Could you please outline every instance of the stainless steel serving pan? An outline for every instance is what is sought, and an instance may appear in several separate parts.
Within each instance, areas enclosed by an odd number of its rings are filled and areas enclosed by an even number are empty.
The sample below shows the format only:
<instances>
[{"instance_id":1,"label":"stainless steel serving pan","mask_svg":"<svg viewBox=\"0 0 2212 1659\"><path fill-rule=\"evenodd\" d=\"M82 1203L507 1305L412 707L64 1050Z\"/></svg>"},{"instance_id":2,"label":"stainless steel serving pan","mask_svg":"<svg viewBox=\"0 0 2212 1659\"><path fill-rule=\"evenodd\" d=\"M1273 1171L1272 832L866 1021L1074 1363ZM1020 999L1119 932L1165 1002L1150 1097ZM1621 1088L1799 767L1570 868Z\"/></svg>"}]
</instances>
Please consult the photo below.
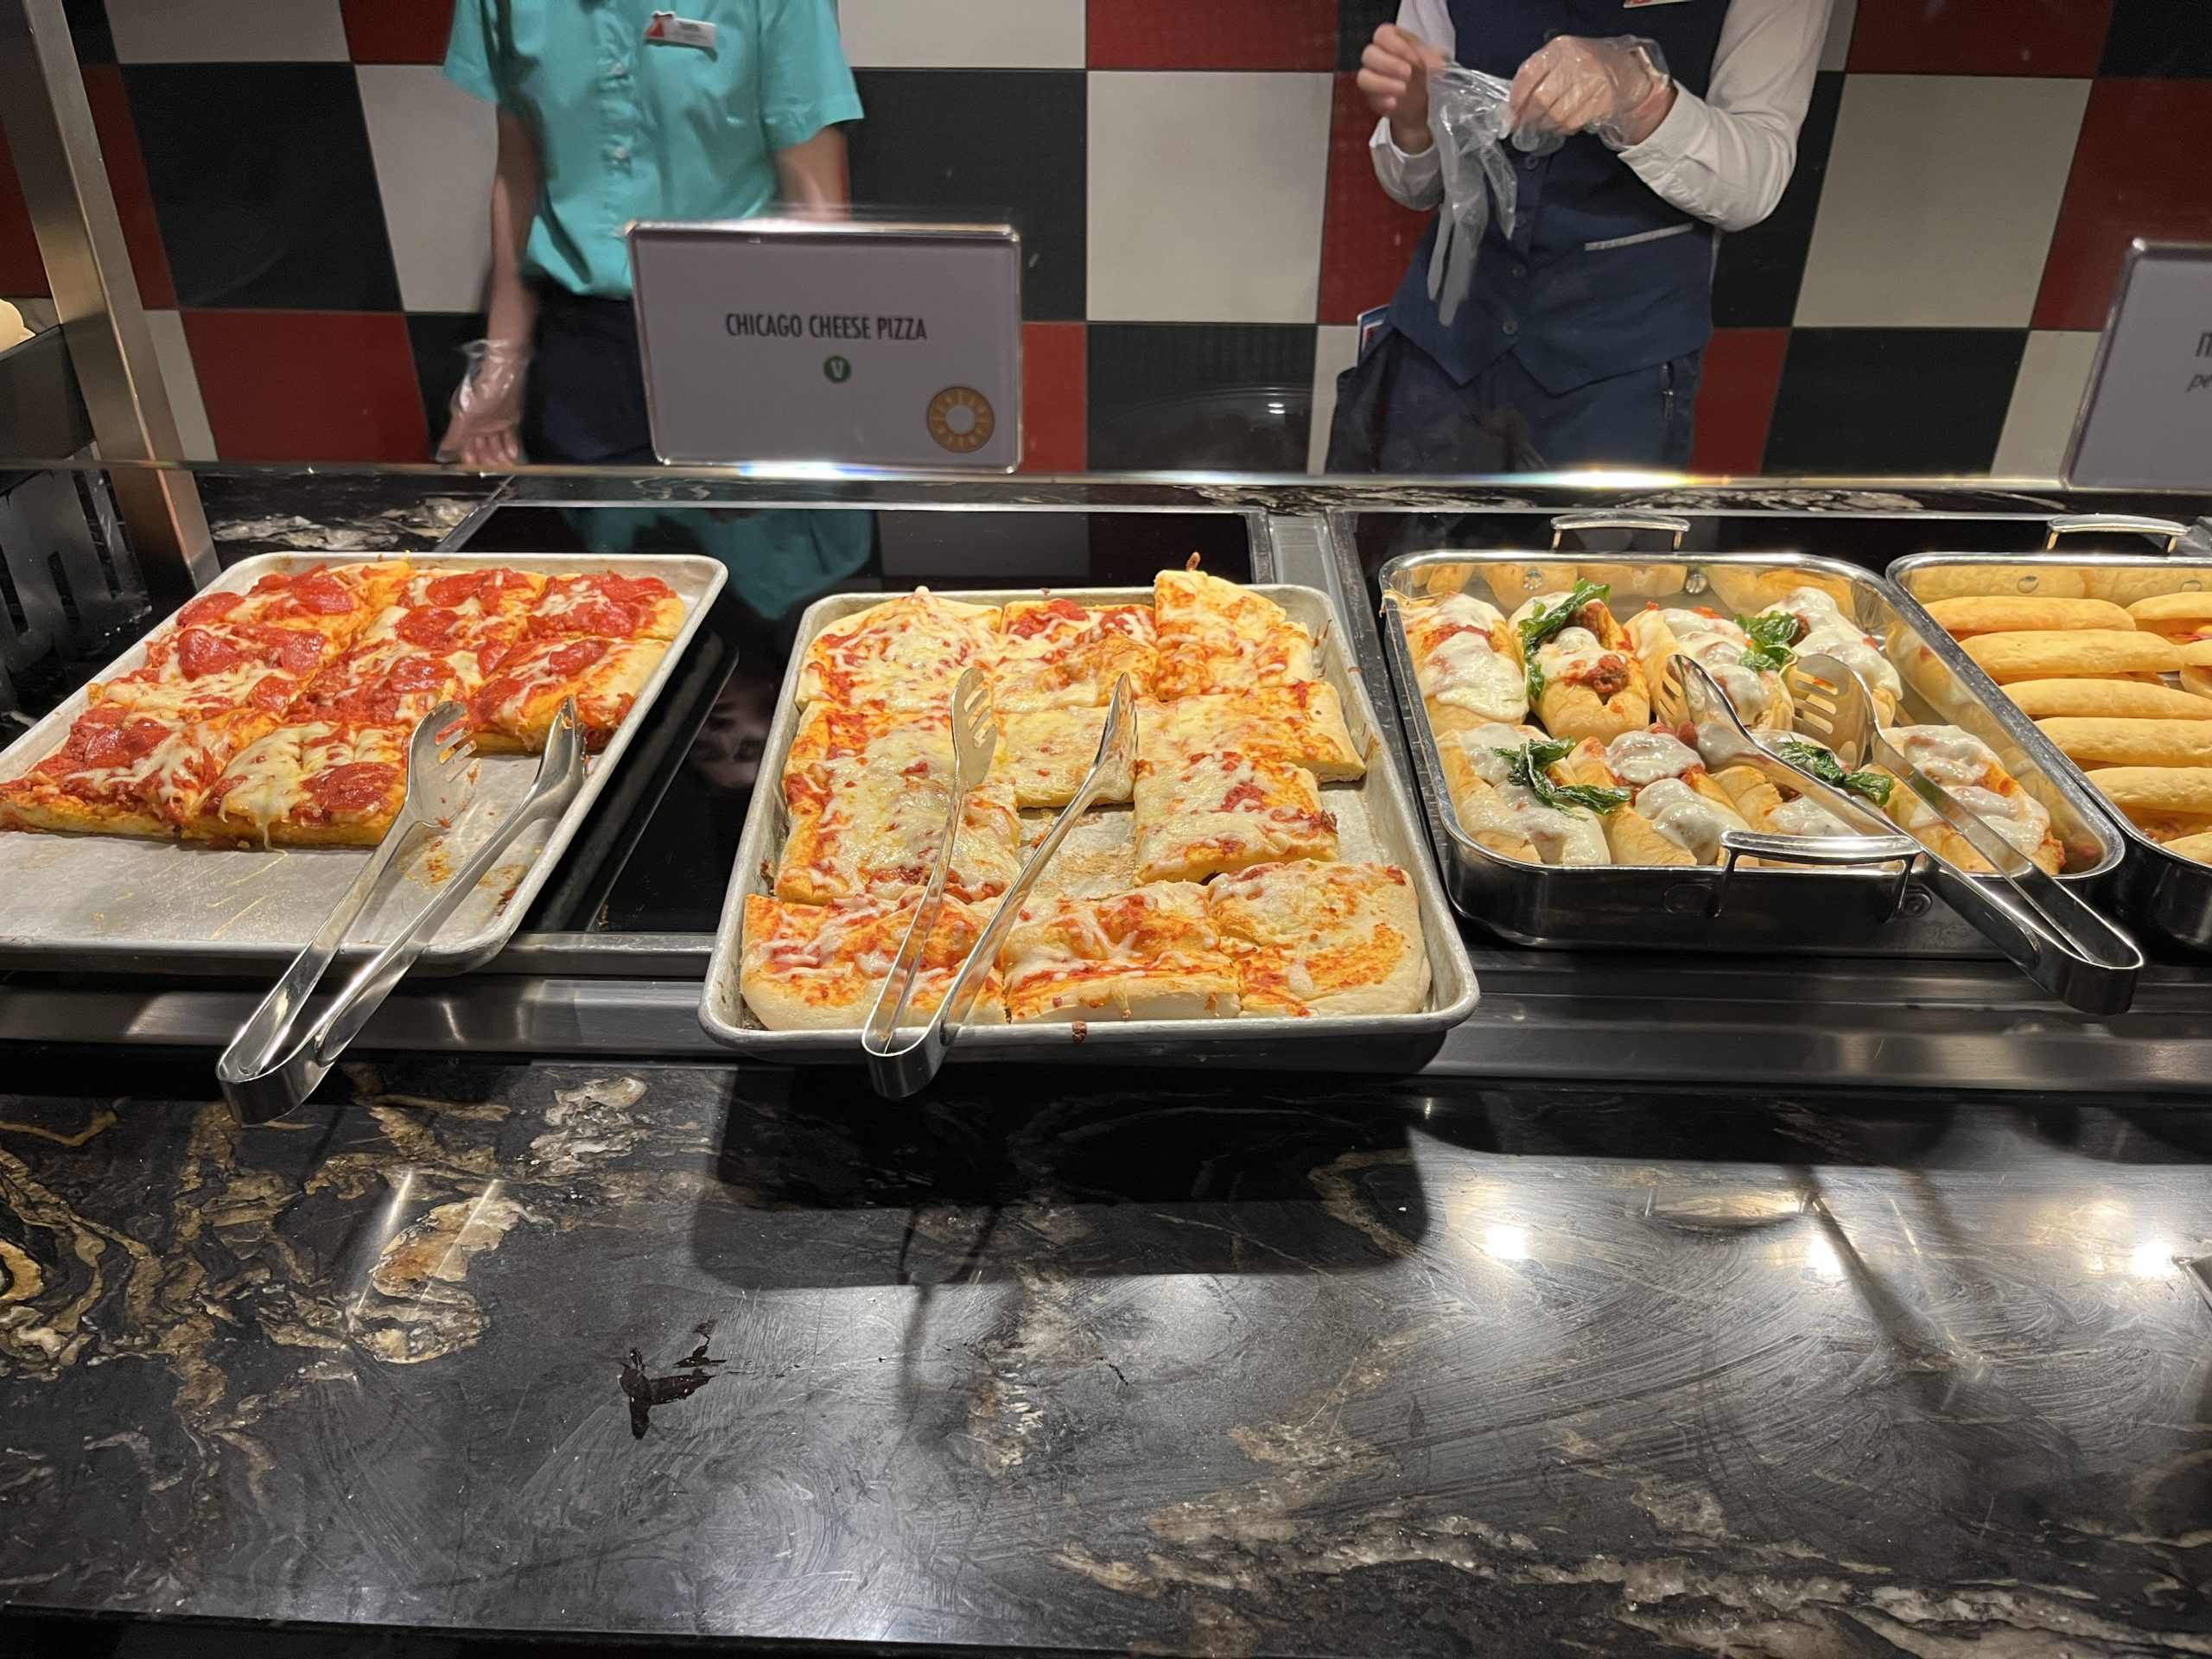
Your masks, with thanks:
<instances>
[{"instance_id":1,"label":"stainless steel serving pan","mask_svg":"<svg viewBox=\"0 0 2212 1659\"><path fill-rule=\"evenodd\" d=\"M1368 774L1357 784L1324 785L1324 805L1338 814L1346 858L1371 857L1405 868L1419 901L1432 978L1427 1006L1415 1014L1373 1017L1250 1018L1182 1021L1137 1020L967 1027L949 1052L950 1061L1086 1058L1268 1065L1292 1063L1342 1067L1417 1062L1421 1051L1471 1013L1478 994L1473 971L1425 845L1412 795L1376 729L1376 718L1325 594L1306 587L1254 583L1248 588L1273 600L1316 635L1323 674L1339 693L1351 736L1368 760ZM888 598L883 594L847 594L819 599L804 613L741 836L700 1006L701 1024L714 1039L741 1052L786 1063L861 1061L860 1031L770 1031L743 1002L740 988L745 898L772 893L774 866L790 827L779 780L800 719L795 690L807 645L825 626ZM1086 605L1150 602L1151 588L1053 588L1052 592ZM944 593L943 598L988 606L1039 596L1033 588Z\"/></svg>"},{"instance_id":2,"label":"stainless steel serving pan","mask_svg":"<svg viewBox=\"0 0 2212 1659\"><path fill-rule=\"evenodd\" d=\"M1946 667L1989 703L2008 738L2051 774L2076 788L2104 822L2124 853L2109 892L2109 908L2140 930L2196 950L2212 950L2212 867L2171 852L2146 836L2098 796L2075 764L2064 756L1921 607L1921 597L1947 585L1940 573L1997 570L2006 573L2003 593L2031 594L2038 592L2044 570L2133 573L2158 591L2179 592L2212 587L2212 559L2174 550L2186 527L2160 520L2090 517L2052 519L2048 547L2041 553L1930 553L1902 558L1889 569L1889 578L1902 593L1901 607L1921 630ZM2075 531L2139 532L2165 544L2169 551L2140 554L2064 552L2056 547L2060 536Z\"/></svg>"},{"instance_id":3,"label":"stainless steel serving pan","mask_svg":"<svg viewBox=\"0 0 2212 1659\"><path fill-rule=\"evenodd\" d=\"M1496 855L1462 831L1452 808L1396 601L1474 587L1510 614L1509 594L1533 595L1569 586L1579 574L1612 584L1611 608L1624 618L1648 603L1744 608L1737 598L1758 578L1787 572L1848 594L1852 613L1883 645L1907 686L1902 719L1955 724L1989 743L2006 768L2047 806L2068 851L2064 881L2088 901L2100 897L2120 861L2120 842L2077 774L2045 765L2040 749L2022 743L1972 682L1947 667L1940 631L1878 577L1840 562L1791 554L1605 556L1451 550L1400 556L1382 567L1382 632L1424 807L1451 897L1461 912L1507 938L1531 946L1990 957L1994 949L1919 878L1886 868L1800 869L1532 865Z\"/></svg>"},{"instance_id":4,"label":"stainless steel serving pan","mask_svg":"<svg viewBox=\"0 0 2212 1659\"><path fill-rule=\"evenodd\" d=\"M277 969L303 948L371 854L369 849L324 848L243 850L124 837L0 831L0 963L99 971L221 973ZM626 750L644 712L658 696L728 576L721 563L707 556L442 553L412 556L417 566L463 569L506 566L555 576L612 569L666 581L686 606L682 629L569 807L549 826L529 830L442 925L414 971L452 975L481 965L508 941ZM387 937L525 795L539 763L534 755L487 755L472 805L444 843L417 853L357 931L355 950ZM0 754L0 779L19 776L60 743L88 701L82 688ZM253 556L226 570L207 591L244 592L268 574L375 561L376 556L299 553ZM143 664L143 639L96 677L111 680Z\"/></svg>"}]
</instances>

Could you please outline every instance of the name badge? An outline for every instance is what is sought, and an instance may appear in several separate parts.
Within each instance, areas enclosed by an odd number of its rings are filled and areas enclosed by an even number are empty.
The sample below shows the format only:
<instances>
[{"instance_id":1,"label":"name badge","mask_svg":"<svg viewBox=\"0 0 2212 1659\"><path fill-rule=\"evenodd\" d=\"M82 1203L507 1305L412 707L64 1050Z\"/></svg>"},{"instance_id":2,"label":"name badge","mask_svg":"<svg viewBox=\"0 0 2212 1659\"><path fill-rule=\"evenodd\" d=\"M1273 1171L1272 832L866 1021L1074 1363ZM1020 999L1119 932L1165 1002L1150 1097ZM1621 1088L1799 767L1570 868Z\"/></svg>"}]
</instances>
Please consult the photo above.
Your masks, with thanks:
<instances>
[{"instance_id":1,"label":"name badge","mask_svg":"<svg viewBox=\"0 0 2212 1659\"><path fill-rule=\"evenodd\" d=\"M717 31L715 23L683 18L671 11L654 11L644 32L644 40L650 43L690 47L711 52L715 49Z\"/></svg>"}]
</instances>

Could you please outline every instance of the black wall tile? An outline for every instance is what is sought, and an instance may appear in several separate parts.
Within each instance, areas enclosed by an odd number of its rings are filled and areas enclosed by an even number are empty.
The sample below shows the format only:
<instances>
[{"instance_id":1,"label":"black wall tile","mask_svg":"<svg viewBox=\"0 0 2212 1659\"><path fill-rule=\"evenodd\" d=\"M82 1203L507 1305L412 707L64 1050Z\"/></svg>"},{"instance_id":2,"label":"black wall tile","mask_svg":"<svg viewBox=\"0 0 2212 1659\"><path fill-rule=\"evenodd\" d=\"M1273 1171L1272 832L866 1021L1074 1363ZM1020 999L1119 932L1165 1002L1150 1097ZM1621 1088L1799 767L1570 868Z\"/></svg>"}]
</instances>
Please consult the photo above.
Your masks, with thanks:
<instances>
[{"instance_id":1,"label":"black wall tile","mask_svg":"<svg viewBox=\"0 0 2212 1659\"><path fill-rule=\"evenodd\" d=\"M1796 164L1790 181L1772 214L1756 226L1722 236L1713 294L1714 326L1725 327L1786 327L1792 322L1814 227L1845 79L1841 73L1820 73L1799 137Z\"/></svg>"},{"instance_id":2,"label":"black wall tile","mask_svg":"<svg viewBox=\"0 0 2212 1659\"><path fill-rule=\"evenodd\" d=\"M1791 335L1765 452L1764 471L1771 475L1979 473L1990 468L2002 431L2028 334L2024 329L1908 328L1797 328Z\"/></svg>"},{"instance_id":3,"label":"black wall tile","mask_svg":"<svg viewBox=\"0 0 2212 1659\"><path fill-rule=\"evenodd\" d=\"M187 308L397 310L400 299L354 71L342 63L266 62L124 66L123 72L180 304Z\"/></svg>"},{"instance_id":4,"label":"black wall tile","mask_svg":"<svg viewBox=\"0 0 2212 1659\"><path fill-rule=\"evenodd\" d=\"M1381 24L1395 22L1400 8L1397 0L1339 0L1338 16L1339 44L1338 71L1351 73L1359 68L1362 52Z\"/></svg>"},{"instance_id":5,"label":"black wall tile","mask_svg":"<svg viewBox=\"0 0 2212 1659\"><path fill-rule=\"evenodd\" d=\"M1023 315L1027 321L1081 321L1086 302L1087 99L1084 73L1074 71L1003 71L875 70L855 73L867 118L847 129L854 200L861 208L917 209L935 216L959 216L1014 223L1023 241Z\"/></svg>"},{"instance_id":6,"label":"black wall tile","mask_svg":"<svg viewBox=\"0 0 2212 1659\"><path fill-rule=\"evenodd\" d=\"M107 64L116 62L116 54L103 0L64 0L64 8L77 57L81 64Z\"/></svg>"},{"instance_id":7,"label":"black wall tile","mask_svg":"<svg viewBox=\"0 0 2212 1659\"><path fill-rule=\"evenodd\" d=\"M1166 323L1092 323L1088 331L1089 465L1095 470L1222 469L1302 473L1306 466L1315 346L1315 328L1307 325Z\"/></svg>"},{"instance_id":8,"label":"black wall tile","mask_svg":"<svg viewBox=\"0 0 2212 1659\"><path fill-rule=\"evenodd\" d=\"M2106 76L2180 79L2212 77L2212 4L2204 0L2116 0L2100 72Z\"/></svg>"},{"instance_id":9,"label":"black wall tile","mask_svg":"<svg viewBox=\"0 0 2212 1659\"><path fill-rule=\"evenodd\" d=\"M450 401L466 368L461 348L467 342L484 337L484 314L410 313L406 319L410 347L431 442L435 446L443 435L450 416Z\"/></svg>"}]
</instances>

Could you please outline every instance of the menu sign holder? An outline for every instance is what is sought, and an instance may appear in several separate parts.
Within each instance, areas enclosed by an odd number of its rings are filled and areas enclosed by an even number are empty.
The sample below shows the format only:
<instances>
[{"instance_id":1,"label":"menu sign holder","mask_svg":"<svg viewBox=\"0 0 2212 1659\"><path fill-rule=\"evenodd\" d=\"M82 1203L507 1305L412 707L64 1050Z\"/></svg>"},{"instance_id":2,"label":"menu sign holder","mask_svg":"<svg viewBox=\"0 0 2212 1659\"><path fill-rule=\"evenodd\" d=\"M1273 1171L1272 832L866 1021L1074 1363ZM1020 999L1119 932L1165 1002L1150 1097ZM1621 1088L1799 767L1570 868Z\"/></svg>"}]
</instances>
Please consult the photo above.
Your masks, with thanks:
<instances>
[{"instance_id":1,"label":"menu sign holder","mask_svg":"<svg viewBox=\"0 0 2212 1659\"><path fill-rule=\"evenodd\" d=\"M2082 488L2199 489L2212 486L2212 245L2150 243L2138 238L2131 247L2068 448L2061 478L2069 487Z\"/></svg>"},{"instance_id":2,"label":"menu sign holder","mask_svg":"<svg viewBox=\"0 0 2212 1659\"><path fill-rule=\"evenodd\" d=\"M1012 472L1021 457L1020 242L1012 226L766 219L732 222L638 222L627 232L653 448L663 461L678 464L824 463L893 467Z\"/></svg>"}]
</instances>

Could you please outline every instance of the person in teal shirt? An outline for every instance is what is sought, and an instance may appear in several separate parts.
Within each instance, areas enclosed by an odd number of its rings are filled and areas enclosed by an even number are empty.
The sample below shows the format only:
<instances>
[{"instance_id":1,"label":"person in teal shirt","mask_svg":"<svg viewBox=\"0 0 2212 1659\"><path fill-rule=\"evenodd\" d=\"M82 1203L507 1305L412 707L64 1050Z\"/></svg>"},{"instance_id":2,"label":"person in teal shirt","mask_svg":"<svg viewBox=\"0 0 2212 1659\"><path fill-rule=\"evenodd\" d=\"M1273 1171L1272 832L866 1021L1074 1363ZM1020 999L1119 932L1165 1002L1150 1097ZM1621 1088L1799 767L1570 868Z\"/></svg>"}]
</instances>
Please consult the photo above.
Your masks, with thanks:
<instances>
[{"instance_id":1,"label":"person in teal shirt","mask_svg":"<svg viewBox=\"0 0 2212 1659\"><path fill-rule=\"evenodd\" d=\"M499 469L522 460L632 464L652 461L631 293L626 228L635 219L740 219L768 212L842 213L848 201L844 142L836 124L862 115L830 0L686 0L683 13L655 10L651 0L457 0L444 73L459 87L498 106L498 162L491 196L492 257L486 332L439 455L474 467Z\"/></svg>"}]
</instances>

